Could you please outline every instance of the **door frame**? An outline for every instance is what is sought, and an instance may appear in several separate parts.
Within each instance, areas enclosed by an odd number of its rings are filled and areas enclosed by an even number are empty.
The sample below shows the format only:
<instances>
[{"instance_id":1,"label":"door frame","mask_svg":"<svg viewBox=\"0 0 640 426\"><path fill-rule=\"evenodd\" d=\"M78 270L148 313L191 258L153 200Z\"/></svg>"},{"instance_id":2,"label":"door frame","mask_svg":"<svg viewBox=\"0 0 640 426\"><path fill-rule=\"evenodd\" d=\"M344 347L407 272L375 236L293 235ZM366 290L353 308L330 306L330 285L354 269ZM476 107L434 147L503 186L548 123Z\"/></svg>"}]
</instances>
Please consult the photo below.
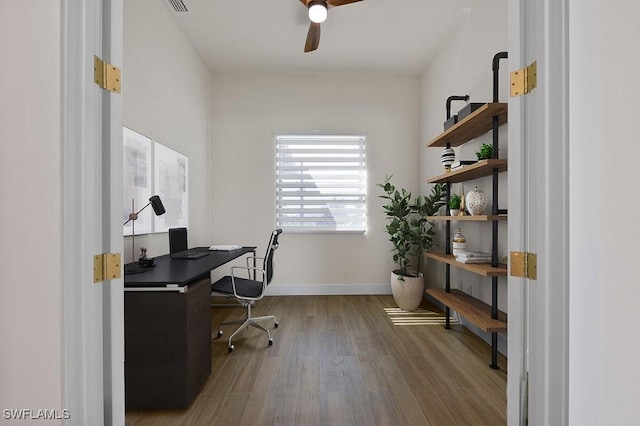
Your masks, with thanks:
<instances>
[{"instance_id":1,"label":"door frame","mask_svg":"<svg viewBox=\"0 0 640 426\"><path fill-rule=\"evenodd\" d=\"M100 253L121 252L123 243L120 218L122 206L122 104L120 96L100 89L93 81L93 55L98 56L110 63L122 66L122 0L61 0L62 66L62 113L63 229L63 283L62 288L64 341L63 346L63 396L65 406L71 415L69 424L124 424L124 336L123 281L119 279L93 284L93 256Z\"/></svg>"},{"instance_id":2,"label":"door frame","mask_svg":"<svg viewBox=\"0 0 640 426\"><path fill-rule=\"evenodd\" d=\"M122 102L120 97L92 87L92 54L97 55L115 65L122 64L122 0L62 0L63 54L64 212L64 262L65 398L76 422L103 418L105 424L124 424L124 341L122 280L113 280L97 286L89 285L91 272L89 260L94 254L111 251L122 252L123 240L117 218L121 212L122 146ZM568 355L569 257L568 234L569 227L568 94L568 1L536 0L537 14L533 22L536 31L536 52L538 67L538 118L535 123L524 123L522 119L527 110L522 98L512 98L509 103L510 172L509 177L509 251L524 251L521 230L527 224L524 210L530 208L516 191L526 178L520 165L522 138L532 124L544 140L538 196L544 207L544 220L538 225L538 281L528 282L509 276L509 347L508 424L519 424L521 387L519 379L527 366L527 349L522 328L525 323L526 286L534 286L543 292L538 304L528 306L530 314L542 319L537 339L529 342L529 356L536 356L536 379L529 382L530 414L540 415L543 424L568 424ZM515 70L527 65L524 53L525 32L532 29L525 23L527 0L509 0L510 69ZM110 141L100 147L86 142L104 139Z\"/></svg>"},{"instance_id":3,"label":"door frame","mask_svg":"<svg viewBox=\"0 0 640 426\"><path fill-rule=\"evenodd\" d=\"M536 59L538 85L530 94L509 100L509 251L526 251L538 253L537 280L509 277L509 358L507 396L508 406L508 424L523 424L525 418L532 424L568 424L569 378L569 110L569 24L569 0L509 0L510 67L512 71L523 68Z\"/></svg>"}]
</instances>

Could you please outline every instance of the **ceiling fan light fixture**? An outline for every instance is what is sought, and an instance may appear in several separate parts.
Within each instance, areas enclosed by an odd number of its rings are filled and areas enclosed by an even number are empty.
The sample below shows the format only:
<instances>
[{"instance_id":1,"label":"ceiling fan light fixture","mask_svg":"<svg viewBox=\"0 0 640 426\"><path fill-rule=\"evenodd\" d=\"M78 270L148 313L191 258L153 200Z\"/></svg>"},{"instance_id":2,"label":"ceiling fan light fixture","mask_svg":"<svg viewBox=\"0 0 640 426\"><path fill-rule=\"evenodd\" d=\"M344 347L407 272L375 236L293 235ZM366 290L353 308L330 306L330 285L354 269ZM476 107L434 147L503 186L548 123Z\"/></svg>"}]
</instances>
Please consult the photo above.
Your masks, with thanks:
<instances>
[{"instance_id":1,"label":"ceiling fan light fixture","mask_svg":"<svg viewBox=\"0 0 640 426\"><path fill-rule=\"evenodd\" d=\"M325 21L327 17L327 7L325 2L321 1L311 1L309 4L308 15L309 13L309 18L312 22L317 23L321 23Z\"/></svg>"}]
</instances>

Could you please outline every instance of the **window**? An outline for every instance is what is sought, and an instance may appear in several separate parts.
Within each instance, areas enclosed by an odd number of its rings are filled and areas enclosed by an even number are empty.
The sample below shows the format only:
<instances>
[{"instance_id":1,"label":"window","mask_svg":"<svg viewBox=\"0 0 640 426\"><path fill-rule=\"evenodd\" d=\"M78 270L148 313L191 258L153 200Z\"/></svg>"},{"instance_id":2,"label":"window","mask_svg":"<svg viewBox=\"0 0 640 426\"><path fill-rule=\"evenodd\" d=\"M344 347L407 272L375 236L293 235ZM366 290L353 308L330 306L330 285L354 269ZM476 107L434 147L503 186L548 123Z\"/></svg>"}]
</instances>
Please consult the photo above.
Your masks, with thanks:
<instances>
[{"instance_id":1,"label":"window","mask_svg":"<svg viewBox=\"0 0 640 426\"><path fill-rule=\"evenodd\" d=\"M362 233L366 231L366 138L361 136L287 135L278 135L276 140L276 218L277 226L288 232L312 233L317 232L352 232Z\"/></svg>"}]
</instances>

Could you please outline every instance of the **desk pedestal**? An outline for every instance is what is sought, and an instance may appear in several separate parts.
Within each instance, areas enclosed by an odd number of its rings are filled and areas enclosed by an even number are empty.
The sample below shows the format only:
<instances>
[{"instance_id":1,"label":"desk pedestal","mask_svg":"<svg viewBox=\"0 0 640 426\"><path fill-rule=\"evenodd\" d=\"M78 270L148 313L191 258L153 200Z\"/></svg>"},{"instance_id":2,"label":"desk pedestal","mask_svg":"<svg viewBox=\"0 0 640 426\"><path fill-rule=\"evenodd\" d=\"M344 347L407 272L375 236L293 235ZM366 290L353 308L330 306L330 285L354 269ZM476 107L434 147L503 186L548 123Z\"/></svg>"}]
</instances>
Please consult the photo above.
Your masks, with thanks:
<instances>
[{"instance_id":1,"label":"desk pedestal","mask_svg":"<svg viewBox=\"0 0 640 426\"><path fill-rule=\"evenodd\" d=\"M125 347L125 393L126 409L148 409L187 408L191 403L211 373L211 360L210 279L206 277L188 285L184 294L177 291L126 291L124 295Z\"/></svg>"}]
</instances>

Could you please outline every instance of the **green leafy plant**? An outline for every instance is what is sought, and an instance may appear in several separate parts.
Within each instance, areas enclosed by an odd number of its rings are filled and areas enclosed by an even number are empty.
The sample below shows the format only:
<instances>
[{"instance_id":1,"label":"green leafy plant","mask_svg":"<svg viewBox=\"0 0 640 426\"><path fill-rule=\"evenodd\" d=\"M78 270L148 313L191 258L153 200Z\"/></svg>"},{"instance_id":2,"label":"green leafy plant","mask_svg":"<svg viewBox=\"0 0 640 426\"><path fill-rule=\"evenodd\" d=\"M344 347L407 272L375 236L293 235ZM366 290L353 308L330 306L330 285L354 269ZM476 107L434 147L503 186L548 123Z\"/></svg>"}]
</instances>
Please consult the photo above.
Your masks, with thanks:
<instances>
[{"instance_id":1,"label":"green leafy plant","mask_svg":"<svg viewBox=\"0 0 640 426\"><path fill-rule=\"evenodd\" d=\"M493 158L493 146L485 143L483 143L479 151L476 152L477 159L480 160L489 159Z\"/></svg>"},{"instance_id":2,"label":"green leafy plant","mask_svg":"<svg viewBox=\"0 0 640 426\"><path fill-rule=\"evenodd\" d=\"M460 210L461 200L461 199L460 195L454 194L450 196L449 205L450 209Z\"/></svg>"},{"instance_id":3,"label":"green leafy plant","mask_svg":"<svg viewBox=\"0 0 640 426\"><path fill-rule=\"evenodd\" d=\"M404 189L397 189L390 181L393 175L387 175L383 184L377 184L386 194L379 196L387 201L383 208L388 220L386 227L389 238L393 245L393 263L397 264L400 268L394 271L401 279L405 276L417 276L409 271L412 259L417 258L417 271L419 271L421 256L424 251L432 248L435 233L432 223L427 221L426 217L434 215L445 203L445 184L436 184L427 197L419 196L412 200L412 196L410 192Z\"/></svg>"}]
</instances>

